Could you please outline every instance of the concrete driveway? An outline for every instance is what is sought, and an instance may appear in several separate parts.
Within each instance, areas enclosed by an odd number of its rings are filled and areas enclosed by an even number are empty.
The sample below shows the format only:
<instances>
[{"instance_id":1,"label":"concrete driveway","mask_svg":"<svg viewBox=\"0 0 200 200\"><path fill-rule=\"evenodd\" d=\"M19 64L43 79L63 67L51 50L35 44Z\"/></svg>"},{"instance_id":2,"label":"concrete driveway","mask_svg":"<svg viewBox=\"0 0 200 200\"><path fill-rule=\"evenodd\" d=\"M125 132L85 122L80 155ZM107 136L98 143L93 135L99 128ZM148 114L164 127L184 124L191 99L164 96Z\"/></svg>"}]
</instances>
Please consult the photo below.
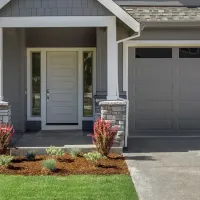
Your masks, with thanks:
<instances>
[{"instance_id":1,"label":"concrete driveway","mask_svg":"<svg viewBox=\"0 0 200 200\"><path fill-rule=\"evenodd\" d=\"M139 196L140 200L199 200L200 198L200 139L194 138L175 139L135 139L129 142L129 151L126 153L124 153L134 183ZM143 145L147 146L138 146L138 144ZM190 145L187 143L190 142Z\"/></svg>"}]
</instances>

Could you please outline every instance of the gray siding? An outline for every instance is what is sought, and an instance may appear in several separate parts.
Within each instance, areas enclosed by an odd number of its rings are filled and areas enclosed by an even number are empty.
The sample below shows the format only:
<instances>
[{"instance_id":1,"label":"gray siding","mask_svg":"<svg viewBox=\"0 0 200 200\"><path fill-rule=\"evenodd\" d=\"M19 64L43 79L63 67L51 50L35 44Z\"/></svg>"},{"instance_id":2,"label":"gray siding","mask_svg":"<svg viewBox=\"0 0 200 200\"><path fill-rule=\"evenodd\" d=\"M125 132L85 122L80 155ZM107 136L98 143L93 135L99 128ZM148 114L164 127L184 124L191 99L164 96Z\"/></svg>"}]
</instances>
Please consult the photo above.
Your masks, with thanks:
<instances>
[{"instance_id":1,"label":"gray siding","mask_svg":"<svg viewBox=\"0 0 200 200\"><path fill-rule=\"evenodd\" d=\"M198 28L191 28L191 27L189 28L152 28L145 28L141 33L141 37L135 39L138 40L199 40L200 38L200 29Z\"/></svg>"},{"instance_id":2,"label":"gray siding","mask_svg":"<svg viewBox=\"0 0 200 200\"><path fill-rule=\"evenodd\" d=\"M97 88L97 95L106 95L107 91L107 32L105 28L97 28L97 80L96 84ZM124 95L123 90L123 43L120 43L118 46L118 70L119 74L118 78L119 86L119 90L120 94ZM117 40L120 40L130 36L127 27L124 26L123 27L121 23L117 25Z\"/></svg>"},{"instance_id":3,"label":"gray siding","mask_svg":"<svg viewBox=\"0 0 200 200\"><path fill-rule=\"evenodd\" d=\"M200 6L200 4L199 0L114 0L120 5L131 5L148 6Z\"/></svg>"},{"instance_id":4,"label":"gray siding","mask_svg":"<svg viewBox=\"0 0 200 200\"><path fill-rule=\"evenodd\" d=\"M95 0L11 0L11 2L6 5L0 12L0 16L8 17L13 16L107 16L114 15L109 11L97 1Z\"/></svg>"},{"instance_id":5,"label":"gray siding","mask_svg":"<svg viewBox=\"0 0 200 200\"><path fill-rule=\"evenodd\" d=\"M4 100L10 102L12 107L12 122L16 130L21 130L23 131L25 127L25 105L26 107L25 100L25 56L25 45L24 41L25 41L24 33L23 29L4 29L4 77L3 81L4 85Z\"/></svg>"},{"instance_id":6,"label":"gray siding","mask_svg":"<svg viewBox=\"0 0 200 200\"><path fill-rule=\"evenodd\" d=\"M97 94L104 92L106 93L107 89L107 33L106 28L97 28L97 66L96 73L97 71L96 86Z\"/></svg>"}]
</instances>

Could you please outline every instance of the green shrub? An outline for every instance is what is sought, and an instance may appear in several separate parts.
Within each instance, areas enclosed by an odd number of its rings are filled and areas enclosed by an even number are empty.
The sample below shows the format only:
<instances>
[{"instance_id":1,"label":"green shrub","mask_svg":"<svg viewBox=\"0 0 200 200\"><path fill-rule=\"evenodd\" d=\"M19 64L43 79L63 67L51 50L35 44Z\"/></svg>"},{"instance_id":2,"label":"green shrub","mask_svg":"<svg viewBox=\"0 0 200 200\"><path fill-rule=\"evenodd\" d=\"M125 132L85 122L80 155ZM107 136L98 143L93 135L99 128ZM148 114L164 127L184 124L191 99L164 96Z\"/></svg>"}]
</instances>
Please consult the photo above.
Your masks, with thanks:
<instances>
[{"instance_id":1,"label":"green shrub","mask_svg":"<svg viewBox=\"0 0 200 200\"><path fill-rule=\"evenodd\" d=\"M53 146L50 146L50 147L46 149L47 154L51 156L63 156L64 154L64 150L61 148Z\"/></svg>"},{"instance_id":2,"label":"green shrub","mask_svg":"<svg viewBox=\"0 0 200 200\"><path fill-rule=\"evenodd\" d=\"M95 152L90 152L86 154L83 155L86 159L92 162L95 166L99 166L99 162L100 160L105 158L105 156L102 156L102 154L98 152L94 151Z\"/></svg>"},{"instance_id":3,"label":"green shrub","mask_svg":"<svg viewBox=\"0 0 200 200\"><path fill-rule=\"evenodd\" d=\"M35 160L36 152L34 151L30 151L26 153L26 156L25 156L28 161L34 161Z\"/></svg>"},{"instance_id":4,"label":"green shrub","mask_svg":"<svg viewBox=\"0 0 200 200\"><path fill-rule=\"evenodd\" d=\"M74 158L75 158L80 155L81 151L81 149L77 148L72 148L74 149L70 149L70 153L69 153L73 159Z\"/></svg>"},{"instance_id":5,"label":"green shrub","mask_svg":"<svg viewBox=\"0 0 200 200\"><path fill-rule=\"evenodd\" d=\"M48 169L50 171L55 171L56 167L56 160L52 159L46 159L48 160L44 160L42 163L43 168Z\"/></svg>"},{"instance_id":6,"label":"green shrub","mask_svg":"<svg viewBox=\"0 0 200 200\"><path fill-rule=\"evenodd\" d=\"M0 155L0 166L9 166L11 162L13 159L13 157L12 156Z\"/></svg>"}]
</instances>

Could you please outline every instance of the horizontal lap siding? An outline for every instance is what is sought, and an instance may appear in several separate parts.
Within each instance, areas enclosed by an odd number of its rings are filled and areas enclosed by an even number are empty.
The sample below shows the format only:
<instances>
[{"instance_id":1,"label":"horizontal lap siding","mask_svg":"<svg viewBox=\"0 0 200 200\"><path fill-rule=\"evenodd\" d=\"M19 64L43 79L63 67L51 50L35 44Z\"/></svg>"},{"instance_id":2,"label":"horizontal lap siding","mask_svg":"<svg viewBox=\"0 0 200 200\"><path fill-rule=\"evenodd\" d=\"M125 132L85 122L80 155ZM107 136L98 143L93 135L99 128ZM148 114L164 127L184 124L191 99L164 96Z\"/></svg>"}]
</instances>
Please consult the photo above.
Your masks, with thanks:
<instances>
[{"instance_id":1,"label":"horizontal lap siding","mask_svg":"<svg viewBox=\"0 0 200 200\"><path fill-rule=\"evenodd\" d=\"M3 72L4 100L9 102L11 105L12 120L12 124L14 125L15 130L19 131L17 130L23 131L25 127L25 106L26 108L25 99L25 43L24 30L22 29L4 29L4 51L3 68L4 68Z\"/></svg>"},{"instance_id":2,"label":"horizontal lap siding","mask_svg":"<svg viewBox=\"0 0 200 200\"><path fill-rule=\"evenodd\" d=\"M102 5L96 0L11 0L11 2L6 5L0 12L0 16L2 17L19 16L112 16L113 14L109 11Z\"/></svg>"},{"instance_id":3,"label":"horizontal lap siding","mask_svg":"<svg viewBox=\"0 0 200 200\"><path fill-rule=\"evenodd\" d=\"M146 28L141 32L141 36L135 39L138 40L200 40L200 29L198 28Z\"/></svg>"}]
</instances>

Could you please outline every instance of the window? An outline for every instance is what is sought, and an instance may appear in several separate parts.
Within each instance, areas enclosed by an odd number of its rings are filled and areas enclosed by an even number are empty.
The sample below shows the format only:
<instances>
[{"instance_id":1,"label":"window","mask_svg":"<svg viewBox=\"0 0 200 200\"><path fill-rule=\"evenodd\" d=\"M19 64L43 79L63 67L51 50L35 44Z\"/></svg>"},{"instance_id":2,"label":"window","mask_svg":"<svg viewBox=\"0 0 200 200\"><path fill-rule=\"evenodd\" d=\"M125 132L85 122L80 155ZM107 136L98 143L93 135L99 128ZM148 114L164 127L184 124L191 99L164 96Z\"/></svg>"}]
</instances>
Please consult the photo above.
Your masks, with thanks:
<instances>
[{"instance_id":1,"label":"window","mask_svg":"<svg viewBox=\"0 0 200 200\"><path fill-rule=\"evenodd\" d=\"M93 52L83 52L83 81L84 81L83 85L84 99L83 112L83 116L86 117L92 117L93 115L93 80Z\"/></svg>"},{"instance_id":2,"label":"window","mask_svg":"<svg viewBox=\"0 0 200 200\"><path fill-rule=\"evenodd\" d=\"M172 48L136 48L135 51L135 58L172 58Z\"/></svg>"},{"instance_id":3,"label":"window","mask_svg":"<svg viewBox=\"0 0 200 200\"><path fill-rule=\"evenodd\" d=\"M179 58L200 58L200 48L179 48Z\"/></svg>"},{"instance_id":4,"label":"window","mask_svg":"<svg viewBox=\"0 0 200 200\"><path fill-rule=\"evenodd\" d=\"M40 52L35 52L31 53L31 88L31 105L32 105L31 109L31 113L33 117L42 115L41 114L41 69L40 71L41 65L41 56Z\"/></svg>"}]
</instances>

